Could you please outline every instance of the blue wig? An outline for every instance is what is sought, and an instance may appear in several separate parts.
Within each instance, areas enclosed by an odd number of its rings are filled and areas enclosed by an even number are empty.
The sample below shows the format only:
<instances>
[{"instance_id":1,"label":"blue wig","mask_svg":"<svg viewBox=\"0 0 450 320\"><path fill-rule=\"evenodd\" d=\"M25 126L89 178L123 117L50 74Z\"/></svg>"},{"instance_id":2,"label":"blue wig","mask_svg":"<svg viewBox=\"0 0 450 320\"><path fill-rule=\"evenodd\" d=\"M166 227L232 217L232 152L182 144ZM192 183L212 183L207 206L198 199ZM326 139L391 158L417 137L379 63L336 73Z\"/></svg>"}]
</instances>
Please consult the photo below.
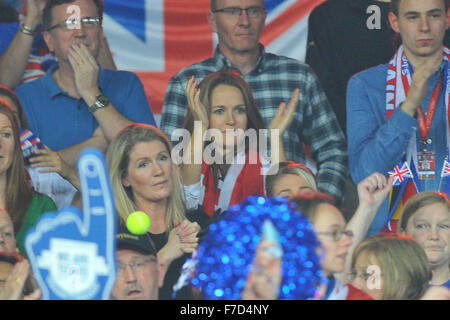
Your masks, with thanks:
<instances>
[{"instance_id":1,"label":"blue wig","mask_svg":"<svg viewBox=\"0 0 450 320\"><path fill-rule=\"evenodd\" d=\"M297 211L294 203L287 202L284 198L267 198L259 196L252 196L240 204L231 207L220 220L210 225L208 233L199 246L196 258L197 263L192 283L195 287L201 291L205 299L212 300L240 300L249 273L261 238L263 224L266 220L270 220L279 233L279 238L283 253L282 260L282 279L278 299L300 300L311 299L316 297L319 286L327 281L323 278L319 258L315 250L320 246L310 221Z\"/></svg>"}]
</instances>

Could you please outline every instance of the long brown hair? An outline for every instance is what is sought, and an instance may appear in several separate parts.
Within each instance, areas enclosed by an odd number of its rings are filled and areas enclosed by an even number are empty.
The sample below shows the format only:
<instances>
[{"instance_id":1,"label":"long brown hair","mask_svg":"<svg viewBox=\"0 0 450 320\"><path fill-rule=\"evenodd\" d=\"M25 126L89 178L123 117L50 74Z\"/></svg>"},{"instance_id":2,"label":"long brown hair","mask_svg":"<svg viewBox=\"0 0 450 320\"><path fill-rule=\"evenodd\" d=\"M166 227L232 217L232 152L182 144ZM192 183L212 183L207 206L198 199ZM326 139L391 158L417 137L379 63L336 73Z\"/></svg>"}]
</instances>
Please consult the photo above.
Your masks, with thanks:
<instances>
[{"instance_id":1,"label":"long brown hair","mask_svg":"<svg viewBox=\"0 0 450 320\"><path fill-rule=\"evenodd\" d=\"M211 114L211 98L215 88L221 85L231 86L239 89L243 97L246 108L246 114L248 121L246 129L253 129L258 130L264 128L264 122L253 96L251 89L247 82L239 75L237 71L230 69L223 69L209 74L199 83L200 95L200 101L202 102L206 109L209 118ZM188 110L184 127L192 134L194 127L194 120L191 112L188 107Z\"/></svg>"},{"instance_id":2,"label":"long brown hair","mask_svg":"<svg viewBox=\"0 0 450 320\"><path fill-rule=\"evenodd\" d=\"M24 111L20 100L16 94L10 89L0 84L0 101L6 103L6 101L3 101L1 97L2 95L7 97L11 100L12 100L16 107L19 120L19 124L20 128L29 129L29 125L26 119ZM12 105L8 107L12 108Z\"/></svg>"},{"instance_id":3,"label":"long brown hair","mask_svg":"<svg viewBox=\"0 0 450 320\"><path fill-rule=\"evenodd\" d=\"M247 129L255 129L258 139L257 148L259 148L259 136L260 130L265 128L263 119L260 113L256 102L253 96L251 88L245 80L239 75L238 71L231 69L223 69L209 74L199 83L200 95L200 101L205 107L209 119L211 115L211 99L214 89L221 85L225 85L237 88L242 94L245 106L247 119ZM192 113L188 107L188 111L185 120L184 127L192 135L194 128L194 119ZM217 186L219 177L219 169L217 164L211 164L211 166L216 187ZM245 146L245 150L249 151L249 144L246 140ZM204 143L206 148L208 143Z\"/></svg>"},{"instance_id":4,"label":"long brown hair","mask_svg":"<svg viewBox=\"0 0 450 320\"><path fill-rule=\"evenodd\" d=\"M0 113L5 115L9 120L13 130L14 146L12 163L7 170L6 175L6 189L5 202L7 212L9 213L14 226L16 235L22 225L22 224L32 199L33 193L27 179L20 142L19 125L18 120L9 106L4 103L0 102Z\"/></svg>"}]
</instances>

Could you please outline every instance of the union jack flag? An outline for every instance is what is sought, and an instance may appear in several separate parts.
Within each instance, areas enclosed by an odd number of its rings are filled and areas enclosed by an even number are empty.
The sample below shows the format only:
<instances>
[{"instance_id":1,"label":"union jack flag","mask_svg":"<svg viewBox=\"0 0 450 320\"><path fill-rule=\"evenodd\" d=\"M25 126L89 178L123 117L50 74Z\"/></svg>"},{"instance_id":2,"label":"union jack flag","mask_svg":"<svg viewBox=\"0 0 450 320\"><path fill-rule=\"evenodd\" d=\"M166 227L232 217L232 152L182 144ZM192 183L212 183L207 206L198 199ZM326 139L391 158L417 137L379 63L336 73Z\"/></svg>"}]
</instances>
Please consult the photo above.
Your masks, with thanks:
<instances>
[{"instance_id":1,"label":"union jack flag","mask_svg":"<svg viewBox=\"0 0 450 320\"><path fill-rule=\"evenodd\" d=\"M442 172L441 177L445 177L450 176L450 164L448 160L444 160L444 163Z\"/></svg>"},{"instance_id":2,"label":"union jack flag","mask_svg":"<svg viewBox=\"0 0 450 320\"><path fill-rule=\"evenodd\" d=\"M405 162L396 166L395 166L394 170L388 172L389 176L390 176L394 177L394 181L393 185L395 186L400 185L405 181L407 181L407 179L412 179L412 177L413 177L407 162Z\"/></svg>"},{"instance_id":3,"label":"union jack flag","mask_svg":"<svg viewBox=\"0 0 450 320\"><path fill-rule=\"evenodd\" d=\"M212 56L217 42L217 36L211 32L207 19L207 13L210 9L210 0L104 0L105 4L104 29L118 69L130 70L137 73L143 83L146 92L153 112L158 123L164 99L165 92L170 78L183 68ZM265 4L268 14L265 27L260 40L265 45L268 52L303 60L306 54L307 30L308 16L311 11L326 0L265 0Z\"/></svg>"}]
</instances>

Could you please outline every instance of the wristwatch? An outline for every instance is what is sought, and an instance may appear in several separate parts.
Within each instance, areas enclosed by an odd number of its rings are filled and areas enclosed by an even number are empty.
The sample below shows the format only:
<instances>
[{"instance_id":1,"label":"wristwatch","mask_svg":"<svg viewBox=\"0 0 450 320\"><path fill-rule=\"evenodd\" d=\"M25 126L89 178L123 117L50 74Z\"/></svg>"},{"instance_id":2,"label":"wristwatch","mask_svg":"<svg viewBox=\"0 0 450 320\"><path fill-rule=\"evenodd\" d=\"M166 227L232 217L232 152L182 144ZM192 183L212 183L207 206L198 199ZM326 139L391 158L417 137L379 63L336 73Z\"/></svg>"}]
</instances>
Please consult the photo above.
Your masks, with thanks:
<instances>
[{"instance_id":1,"label":"wristwatch","mask_svg":"<svg viewBox=\"0 0 450 320\"><path fill-rule=\"evenodd\" d=\"M29 27L24 24L23 24L20 29L20 33L21 32L26 35L33 36L34 36L34 31L33 29Z\"/></svg>"},{"instance_id":2,"label":"wristwatch","mask_svg":"<svg viewBox=\"0 0 450 320\"><path fill-rule=\"evenodd\" d=\"M101 94L96 97L96 100L92 106L89 106L89 110L92 114L93 113L99 109L107 107L109 105L110 101L105 95Z\"/></svg>"}]
</instances>

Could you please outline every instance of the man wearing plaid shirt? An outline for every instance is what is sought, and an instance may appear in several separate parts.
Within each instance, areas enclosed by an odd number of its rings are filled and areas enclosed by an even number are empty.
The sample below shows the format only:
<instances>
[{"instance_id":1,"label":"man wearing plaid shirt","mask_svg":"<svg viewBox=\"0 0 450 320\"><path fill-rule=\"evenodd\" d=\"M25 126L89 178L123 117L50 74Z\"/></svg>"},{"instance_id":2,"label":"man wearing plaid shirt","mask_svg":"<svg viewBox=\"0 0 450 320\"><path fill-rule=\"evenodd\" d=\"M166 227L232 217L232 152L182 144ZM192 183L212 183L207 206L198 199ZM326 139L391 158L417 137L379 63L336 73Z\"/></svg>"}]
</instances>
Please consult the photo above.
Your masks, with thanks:
<instances>
[{"instance_id":1,"label":"man wearing plaid shirt","mask_svg":"<svg viewBox=\"0 0 450 320\"><path fill-rule=\"evenodd\" d=\"M308 66L293 59L264 52L264 48L259 42L260 35L265 23L266 13L263 0L212 0L208 20L212 31L218 34L219 44L213 57L183 69L171 79L166 94L161 121L161 129L170 137L175 129L182 128L187 109L185 90L188 79L192 76L199 82L208 74L224 68L235 68L250 85L267 128L276 114L280 103L289 101L294 90L300 88L299 105L294 119L284 136L284 143L287 159L297 162L307 163L304 145L310 146L313 159L316 163L319 189L334 196L337 204L341 203L345 188L347 173L347 150L345 138L328 101L315 75Z\"/></svg>"}]
</instances>

